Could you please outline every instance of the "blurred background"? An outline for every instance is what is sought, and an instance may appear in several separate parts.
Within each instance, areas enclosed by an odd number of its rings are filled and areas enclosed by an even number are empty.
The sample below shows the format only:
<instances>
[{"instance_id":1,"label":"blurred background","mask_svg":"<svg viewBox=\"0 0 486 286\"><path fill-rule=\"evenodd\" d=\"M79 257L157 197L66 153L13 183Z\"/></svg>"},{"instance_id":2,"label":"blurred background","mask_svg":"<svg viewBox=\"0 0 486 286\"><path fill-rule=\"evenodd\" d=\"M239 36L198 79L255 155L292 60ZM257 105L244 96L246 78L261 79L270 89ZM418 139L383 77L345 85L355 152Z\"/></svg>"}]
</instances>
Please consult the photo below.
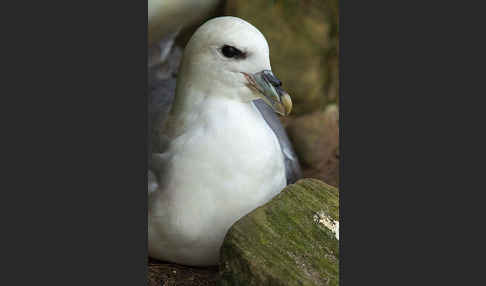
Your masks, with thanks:
<instances>
[{"instance_id":1,"label":"blurred background","mask_svg":"<svg viewBox=\"0 0 486 286\"><path fill-rule=\"evenodd\" d=\"M234 16L244 19L259 29L266 38L270 47L270 56L273 73L283 82L283 87L291 96L293 103L293 109L289 117L281 118L300 161L304 177L316 178L334 186L339 187L339 89L339 13L338 0L161 0L148 0L149 78L149 127L151 131L149 143L151 152L156 152L163 144L158 123L165 120L165 109L172 100L176 85L178 68L185 45L195 30L208 19L219 16ZM149 281L150 285L215 285L217 269L197 269L172 265L162 265L149 262ZM160 284L160 281L169 281L165 284Z\"/></svg>"}]
</instances>

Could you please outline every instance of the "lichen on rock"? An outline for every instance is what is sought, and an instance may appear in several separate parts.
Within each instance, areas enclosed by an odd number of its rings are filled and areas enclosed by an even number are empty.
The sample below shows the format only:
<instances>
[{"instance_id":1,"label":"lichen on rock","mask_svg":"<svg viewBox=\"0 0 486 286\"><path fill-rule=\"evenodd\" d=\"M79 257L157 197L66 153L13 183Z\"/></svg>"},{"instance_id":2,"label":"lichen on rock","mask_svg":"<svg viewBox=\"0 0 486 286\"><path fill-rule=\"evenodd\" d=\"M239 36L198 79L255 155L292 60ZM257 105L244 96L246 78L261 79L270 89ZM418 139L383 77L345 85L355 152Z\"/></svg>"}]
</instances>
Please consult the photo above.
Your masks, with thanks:
<instances>
[{"instance_id":1,"label":"lichen on rock","mask_svg":"<svg viewBox=\"0 0 486 286\"><path fill-rule=\"evenodd\" d=\"M338 189L315 179L302 179L295 184L287 186L282 192L267 204L255 210L241 219L230 228L221 249L220 274L221 278L220 285L339 285L339 242L337 238L339 215L339 198Z\"/></svg>"}]
</instances>

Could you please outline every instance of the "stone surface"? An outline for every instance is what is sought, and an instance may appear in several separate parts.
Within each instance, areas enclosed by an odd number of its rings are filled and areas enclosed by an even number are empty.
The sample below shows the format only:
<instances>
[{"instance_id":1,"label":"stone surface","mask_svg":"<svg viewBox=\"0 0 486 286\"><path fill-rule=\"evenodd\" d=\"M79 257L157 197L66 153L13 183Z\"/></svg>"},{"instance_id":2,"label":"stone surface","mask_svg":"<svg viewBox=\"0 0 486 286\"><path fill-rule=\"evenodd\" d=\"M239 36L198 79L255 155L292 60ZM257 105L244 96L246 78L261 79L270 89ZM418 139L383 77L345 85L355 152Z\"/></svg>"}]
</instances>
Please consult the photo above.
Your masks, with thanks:
<instances>
[{"instance_id":1,"label":"stone surface","mask_svg":"<svg viewBox=\"0 0 486 286\"><path fill-rule=\"evenodd\" d=\"M273 70L283 83L283 88L288 91L294 104L292 115L298 115L308 113L315 110L322 110L328 103L337 101L339 72L338 67L338 0L308 0L304 1L290 0L227 0L225 10L225 15L236 16L248 21L258 28L265 35L270 47L270 56Z\"/></svg>"},{"instance_id":2,"label":"stone surface","mask_svg":"<svg viewBox=\"0 0 486 286\"><path fill-rule=\"evenodd\" d=\"M302 179L295 184L287 186L284 190L269 203L255 210L241 219L231 227L226 237L221 250L220 272L221 278L220 285L339 285L339 243L336 237L339 232L338 224L339 216L339 194L337 189L316 179Z\"/></svg>"},{"instance_id":3,"label":"stone surface","mask_svg":"<svg viewBox=\"0 0 486 286\"><path fill-rule=\"evenodd\" d=\"M319 179L333 186L338 187L339 183L339 113L337 105L331 103L324 111L320 111L298 117L291 120L287 123L286 129L293 146L302 166L303 176L315 178Z\"/></svg>"}]
</instances>

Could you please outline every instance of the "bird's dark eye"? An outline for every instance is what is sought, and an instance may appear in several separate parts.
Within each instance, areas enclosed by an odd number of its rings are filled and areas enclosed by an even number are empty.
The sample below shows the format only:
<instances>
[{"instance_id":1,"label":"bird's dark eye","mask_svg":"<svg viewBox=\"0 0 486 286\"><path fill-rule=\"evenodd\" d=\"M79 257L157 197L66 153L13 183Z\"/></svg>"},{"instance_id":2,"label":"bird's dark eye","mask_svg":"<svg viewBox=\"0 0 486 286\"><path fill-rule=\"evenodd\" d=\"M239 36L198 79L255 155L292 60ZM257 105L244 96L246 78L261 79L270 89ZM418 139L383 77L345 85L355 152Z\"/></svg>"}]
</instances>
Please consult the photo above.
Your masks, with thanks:
<instances>
[{"instance_id":1,"label":"bird's dark eye","mask_svg":"<svg viewBox=\"0 0 486 286\"><path fill-rule=\"evenodd\" d=\"M244 58L245 56L245 54L241 51L234 47L226 45L224 45L221 49L222 54L226 57L229 58Z\"/></svg>"}]
</instances>

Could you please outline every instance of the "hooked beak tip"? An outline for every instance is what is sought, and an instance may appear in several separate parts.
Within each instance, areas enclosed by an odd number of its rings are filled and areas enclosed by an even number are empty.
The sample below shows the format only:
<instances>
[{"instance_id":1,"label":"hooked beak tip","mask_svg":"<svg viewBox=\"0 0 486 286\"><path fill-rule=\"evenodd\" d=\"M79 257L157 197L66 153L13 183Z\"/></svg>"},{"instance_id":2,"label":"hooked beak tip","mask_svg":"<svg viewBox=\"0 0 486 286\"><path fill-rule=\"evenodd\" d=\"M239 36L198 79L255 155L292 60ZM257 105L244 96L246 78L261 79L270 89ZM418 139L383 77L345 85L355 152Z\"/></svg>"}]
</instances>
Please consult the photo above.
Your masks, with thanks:
<instances>
[{"instance_id":1,"label":"hooked beak tip","mask_svg":"<svg viewBox=\"0 0 486 286\"><path fill-rule=\"evenodd\" d=\"M284 92L281 96L281 101L285 111L285 116L288 116L290 113L292 109L292 101L290 95L286 92Z\"/></svg>"}]
</instances>

